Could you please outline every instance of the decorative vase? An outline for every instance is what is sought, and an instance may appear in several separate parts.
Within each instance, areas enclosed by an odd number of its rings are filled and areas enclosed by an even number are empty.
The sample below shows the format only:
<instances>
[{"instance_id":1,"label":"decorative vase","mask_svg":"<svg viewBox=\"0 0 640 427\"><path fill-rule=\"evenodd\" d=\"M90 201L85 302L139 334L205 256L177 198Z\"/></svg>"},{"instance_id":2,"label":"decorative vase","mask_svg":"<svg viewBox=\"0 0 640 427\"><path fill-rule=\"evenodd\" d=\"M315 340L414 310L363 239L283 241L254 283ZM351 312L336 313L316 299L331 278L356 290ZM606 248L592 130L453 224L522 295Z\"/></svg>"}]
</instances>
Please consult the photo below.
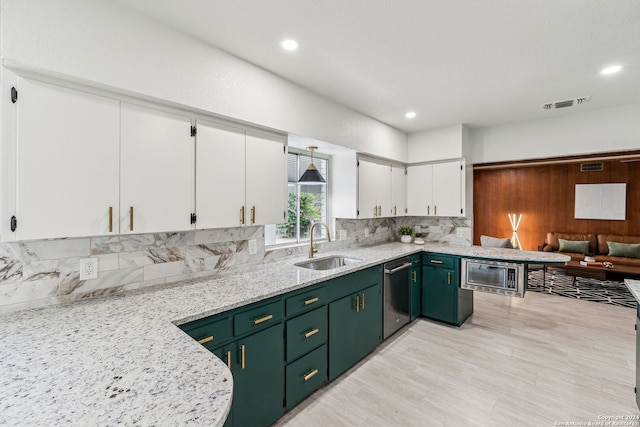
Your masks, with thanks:
<instances>
[{"instance_id":1,"label":"decorative vase","mask_svg":"<svg viewBox=\"0 0 640 427\"><path fill-rule=\"evenodd\" d=\"M412 237L409 235L402 235L401 238L401 242L406 243L411 243L412 241Z\"/></svg>"}]
</instances>

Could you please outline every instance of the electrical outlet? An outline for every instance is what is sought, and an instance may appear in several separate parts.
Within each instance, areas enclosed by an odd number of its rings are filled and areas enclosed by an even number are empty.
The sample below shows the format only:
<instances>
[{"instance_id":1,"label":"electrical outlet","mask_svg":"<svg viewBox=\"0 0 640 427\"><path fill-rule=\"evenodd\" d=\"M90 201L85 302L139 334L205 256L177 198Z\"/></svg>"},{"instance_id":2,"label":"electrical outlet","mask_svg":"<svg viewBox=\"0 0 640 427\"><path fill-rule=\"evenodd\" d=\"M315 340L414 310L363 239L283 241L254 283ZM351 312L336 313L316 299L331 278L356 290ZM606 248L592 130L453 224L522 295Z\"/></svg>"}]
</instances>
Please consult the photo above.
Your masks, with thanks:
<instances>
[{"instance_id":1,"label":"electrical outlet","mask_svg":"<svg viewBox=\"0 0 640 427\"><path fill-rule=\"evenodd\" d=\"M457 228L456 233L457 231L457 237L464 237L464 229L462 228Z\"/></svg>"},{"instance_id":2,"label":"electrical outlet","mask_svg":"<svg viewBox=\"0 0 640 427\"><path fill-rule=\"evenodd\" d=\"M80 280L94 279L98 278L98 258L85 258L80 260Z\"/></svg>"},{"instance_id":3,"label":"electrical outlet","mask_svg":"<svg viewBox=\"0 0 640 427\"><path fill-rule=\"evenodd\" d=\"M367 238L369 237L369 228L364 228L364 237Z\"/></svg>"},{"instance_id":4,"label":"electrical outlet","mask_svg":"<svg viewBox=\"0 0 640 427\"><path fill-rule=\"evenodd\" d=\"M257 243L256 239L252 239L248 241L248 246L249 254L251 255L255 255L257 252Z\"/></svg>"},{"instance_id":5,"label":"electrical outlet","mask_svg":"<svg viewBox=\"0 0 640 427\"><path fill-rule=\"evenodd\" d=\"M339 240L346 240L347 236L347 231L345 230L340 230L339 233Z\"/></svg>"}]
</instances>

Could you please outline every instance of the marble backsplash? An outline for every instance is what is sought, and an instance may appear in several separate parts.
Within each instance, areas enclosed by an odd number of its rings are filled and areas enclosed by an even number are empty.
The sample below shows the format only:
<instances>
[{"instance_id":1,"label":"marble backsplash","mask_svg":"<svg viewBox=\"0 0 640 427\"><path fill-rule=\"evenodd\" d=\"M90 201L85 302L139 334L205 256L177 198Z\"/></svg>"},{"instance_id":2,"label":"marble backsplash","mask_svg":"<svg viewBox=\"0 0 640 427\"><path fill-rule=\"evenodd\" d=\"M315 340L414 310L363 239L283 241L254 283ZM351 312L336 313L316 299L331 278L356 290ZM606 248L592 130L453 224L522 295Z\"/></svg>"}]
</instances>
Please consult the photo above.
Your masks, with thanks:
<instances>
[{"instance_id":1,"label":"marble backsplash","mask_svg":"<svg viewBox=\"0 0 640 427\"><path fill-rule=\"evenodd\" d=\"M151 286L157 286L202 276L219 275L250 270L251 266L291 256L302 256L308 253L308 244L265 250L264 227L254 226L167 233L111 236L0 243L0 313L58 304L76 300L108 295ZM426 241L448 244L471 245L470 218L446 218L402 217L358 220L337 218L331 225L333 241L319 243L319 252L364 245L384 243L397 240L396 230L400 225L420 226ZM80 258L98 257L99 278L90 280L80 280ZM249 240L257 240L257 254L249 255ZM345 239L340 239L340 230L346 231ZM458 230L462 230L462 237L458 237Z\"/></svg>"}]
</instances>

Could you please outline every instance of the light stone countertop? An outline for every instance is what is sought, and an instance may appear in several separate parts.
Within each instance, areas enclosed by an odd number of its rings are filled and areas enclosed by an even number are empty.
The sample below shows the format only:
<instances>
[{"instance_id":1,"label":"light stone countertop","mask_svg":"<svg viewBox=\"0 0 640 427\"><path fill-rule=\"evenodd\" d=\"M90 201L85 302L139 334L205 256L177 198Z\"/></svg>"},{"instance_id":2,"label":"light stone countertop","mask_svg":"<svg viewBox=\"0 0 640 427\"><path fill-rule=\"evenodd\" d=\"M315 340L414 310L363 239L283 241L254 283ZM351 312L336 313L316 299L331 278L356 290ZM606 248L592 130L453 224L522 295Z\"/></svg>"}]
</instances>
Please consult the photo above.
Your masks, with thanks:
<instances>
[{"instance_id":1,"label":"light stone countertop","mask_svg":"<svg viewBox=\"0 0 640 427\"><path fill-rule=\"evenodd\" d=\"M625 283L627 287L630 291L638 303L640 303L640 280L629 279L625 279Z\"/></svg>"},{"instance_id":2,"label":"light stone countertop","mask_svg":"<svg viewBox=\"0 0 640 427\"><path fill-rule=\"evenodd\" d=\"M569 257L552 253L451 245L390 243L377 246L353 248L318 254L317 258L338 254L360 259L359 263L324 271L307 270L293 265L307 258L292 258L257 266L249 272L193 280L170 286L45 308L0 315L0 425L168 425L222 425L230 409L232 390L232 376L225 364L179 329L177 325L235 308L385 262L409 254L423 251L474 257L534 263L564 263Z\"/></svg>"}]
</instances>

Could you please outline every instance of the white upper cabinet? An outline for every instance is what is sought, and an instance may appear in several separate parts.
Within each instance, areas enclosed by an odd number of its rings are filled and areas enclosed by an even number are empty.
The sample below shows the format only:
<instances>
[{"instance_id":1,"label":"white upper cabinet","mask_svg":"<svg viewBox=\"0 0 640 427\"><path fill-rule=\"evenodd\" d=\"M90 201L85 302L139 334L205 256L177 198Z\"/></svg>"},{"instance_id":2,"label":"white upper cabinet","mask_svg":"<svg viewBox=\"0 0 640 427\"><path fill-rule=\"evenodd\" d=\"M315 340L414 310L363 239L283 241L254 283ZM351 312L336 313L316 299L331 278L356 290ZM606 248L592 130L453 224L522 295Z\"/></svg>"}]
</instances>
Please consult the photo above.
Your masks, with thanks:
<instances>
[{"instance_id":1,"label":"white upper cabinet","mask_svg":"<svg viewBox=\"0 0 640 427\"><path fill-rule=\"evenodd\" d=\"M241 225L245 201L245 134L243 129L197 120L196 150L196 200L197 228L232 227Z\"/></svg>"},{"instance_id":2,"label":"white upper cabinet","mask_svg":"<svg viewBox=\"0 0 640 427\"><path fill-rule=\"evenodd\" d=\"M464 215L465 193L465 178L464 161L453 161L432 164L407 166L407 199L408 215L423 216L458 217Z\"/></svg>"},{"instance_id":3,"label":"white upper cabinet","mask_svg":"<svg viewBox=\"0 0 640 427\"><path fill-rule=\"evenodd\" d=\"M189 117L172 114L123 103L121 107L121 141L120 230L121 234L134 233L179 231L190 229L193 210L194 184L194 144L191 134L191 122Z\"/></svg>"},{"instance_id":4,"label":"white upper cabinet","mask_svg":"<svg viewBox=\"0 0 640 427\"><path fill-rule=\"evenodd\" d=\"M405 166L392 165L391 174L391 216L404 216L406 207L406 183Z\"/></svg>"},{"instance_id":5,"label":"white upper cabinet","mask_svg":"<svg viewBox=\"0 0 640 427\"><path fill-rule=\"evenodd\" d=\"M433 198L433 166L430 164L424 165L408 166L407 169L407 215L414 216L428 216L433 215L433 210L432 206Z\"/></svg>"},{"instance_id":6,"label":"white upper cabinet","mask_svg":"<svg viewBox=\"0 0 640 427\"><path fill-rule=\"evenodd\" d=\"M245 222L248 225L278 224L286 221L287 203L287 158L286 147L283 137L255 133L247 130L246 139L246 207L248 216Z\"/></svg>"},{"instance_id":7,"label":"white upper cabinet","mask_svg":"<svg viewBox=\"0 0 640 427\"><path fill-rule=\"evenodd\" d=\"M382 164L361 159L360 158L358 168L358 218L364 218L387 217L391 215L391 168L390 164Z\"/></svg>"},{"instance_id":8,"label":"white upper cabinet","mask_svg":"<svg viewBox=\"0 0 640 427\"><path fill-rule=\"evenodd\" d=\"M16 104L17 112L16 214L18 226L14 235L7 238L19 240L100 235L118 233L119 101L49 85L35 81L18 78L19 99Z\"/></svg>"},{"instance_id":9,"label":"white upper cabinet","mask_svg":"<svg viewBox=\"0 0 640 427\"><path fill-rule=\"evenodd\" d=\"M464 171L460 161L440 163L433 164L433 175L434 179L433 192L433 215L437 216L452 217L461 216L464 197L463 189L464 181L463 177Z\"/></svg>"},{"instance_id":10,"label":"white upper cabinet","mask_svg":"<svg viewBox=\"0 0 640 427\"><path fill-rule=\"evenodd\" d=\"M264 225L284 222L287 205L286 166L286 148L283 137L262 134L227 125L199 120L197 124L196 151L196 208L198 228L229 227L244 225Z\"/></svg>"}]
</instances>

